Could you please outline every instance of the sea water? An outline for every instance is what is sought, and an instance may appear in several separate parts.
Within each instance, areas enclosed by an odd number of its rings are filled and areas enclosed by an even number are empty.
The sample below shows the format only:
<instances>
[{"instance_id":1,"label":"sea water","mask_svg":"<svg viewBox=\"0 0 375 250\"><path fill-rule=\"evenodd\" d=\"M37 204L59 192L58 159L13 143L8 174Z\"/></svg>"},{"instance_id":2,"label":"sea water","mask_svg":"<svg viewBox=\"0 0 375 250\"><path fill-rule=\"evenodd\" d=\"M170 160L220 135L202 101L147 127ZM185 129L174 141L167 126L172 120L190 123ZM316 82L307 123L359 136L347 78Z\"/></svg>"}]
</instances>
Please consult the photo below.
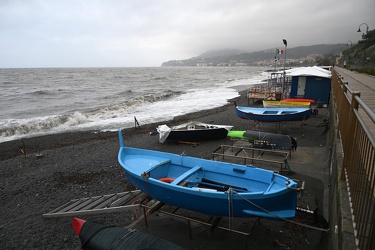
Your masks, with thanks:
<instances>
[{"instance_id":1,"label":"sea water","mask_svg":"<svg viewBox=\"0 0 375 250\"><path fill-rule=\"evenodd\" d=\"M35 136L72 131L92 130L109 131L133 127L135 119L142 125L170 120L179 115L215 108L227 104L229 99L239 96L239 91L268 78L263 68L251 67L151 67L149 68L52 68L30 69L0 69L0 142Z\"/></svg>"}]
</instances>

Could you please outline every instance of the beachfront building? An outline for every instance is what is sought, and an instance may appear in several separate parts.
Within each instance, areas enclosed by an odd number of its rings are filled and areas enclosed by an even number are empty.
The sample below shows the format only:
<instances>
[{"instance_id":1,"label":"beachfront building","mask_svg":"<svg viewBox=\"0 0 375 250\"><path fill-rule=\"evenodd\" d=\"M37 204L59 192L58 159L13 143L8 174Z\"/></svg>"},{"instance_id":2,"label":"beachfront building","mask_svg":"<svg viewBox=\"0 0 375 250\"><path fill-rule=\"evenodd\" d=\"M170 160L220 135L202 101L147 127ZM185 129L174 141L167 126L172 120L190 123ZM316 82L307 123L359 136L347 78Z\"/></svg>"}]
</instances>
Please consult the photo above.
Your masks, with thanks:
<instances>
[{"instance_id":1,"label":"beachfront building","mask_svg":"<svg viewBox=\"0 0 375 250\"><path fill-rule=\"evenodd\" d=\"M292 77L290 93L290 98L302 98L311 99L315 100L316 104L321 105L327 105L329 104L331 89L331 71L315 66L312 67L302 67L287 73L286 72L286 76Z\"/></svg>"}]
</instances>

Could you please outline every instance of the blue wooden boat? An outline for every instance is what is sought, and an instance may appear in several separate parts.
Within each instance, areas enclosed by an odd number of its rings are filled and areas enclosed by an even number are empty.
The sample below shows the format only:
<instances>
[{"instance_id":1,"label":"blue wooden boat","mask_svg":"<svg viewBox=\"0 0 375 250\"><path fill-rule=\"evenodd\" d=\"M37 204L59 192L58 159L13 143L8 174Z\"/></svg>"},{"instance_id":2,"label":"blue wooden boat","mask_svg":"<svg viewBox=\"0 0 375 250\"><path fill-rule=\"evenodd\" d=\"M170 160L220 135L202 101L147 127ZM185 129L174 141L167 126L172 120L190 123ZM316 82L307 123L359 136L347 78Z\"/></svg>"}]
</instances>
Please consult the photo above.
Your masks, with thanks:
<instances>
[{"instance_id":1,"label":"blue wooden boat","mask_svg":"<svg viewBox=\"0 0 375 250\"><path fill-rule=\"evenodd\" d=\"M263 122L274 122L297 121L303 121L309 119L312 115L312 110L309 108L301 108L285 107L275 108L277 107L271 108L258 108L254 107L238 106L235 103L236 109L236 113L241 119L245 119Z\"/></svg>"},{"instance_id":2,"label":"blue wooden boat","mask_svg":"<svg viewBox=\"0 0 375 250\"><path fill-rule=\"evenodd\" d=\"M297 183L286 177L265 169L255 167L216 161L150 150L125 147L121 130L118 131L120 144L120 148L118 156L118 161L125 171L125 175L128 182L155 199L167 204L194 211L214 216L247 217L263 217L272 219L291 218L295 217L297 197Z\"/></svg>"}]
</instances>

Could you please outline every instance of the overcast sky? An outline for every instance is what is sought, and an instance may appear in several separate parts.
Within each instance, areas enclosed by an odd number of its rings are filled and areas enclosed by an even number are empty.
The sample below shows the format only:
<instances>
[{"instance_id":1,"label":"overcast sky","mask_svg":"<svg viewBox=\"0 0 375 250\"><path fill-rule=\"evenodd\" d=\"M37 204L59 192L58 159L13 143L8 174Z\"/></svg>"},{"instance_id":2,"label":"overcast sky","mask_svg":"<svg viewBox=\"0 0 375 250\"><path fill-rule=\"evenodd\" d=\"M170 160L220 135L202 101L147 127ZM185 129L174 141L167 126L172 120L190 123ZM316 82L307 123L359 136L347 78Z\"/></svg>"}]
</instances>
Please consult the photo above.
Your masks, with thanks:
<instances>
[{"instance_id":1,"label":"overcast sky","mask_svg":"<svg viewBox=\"0 0 375 250\"><path fill-rule=\"evenodd\" d=\"M207 51L221 49L240 49L250 51L285 47L281 40L285 38L288 42L288 48L307 45L346 43L350 41L354 44L361 39L361 33L356 32L359 26L364 33L367 25L360 25L366 22L370 30L375 29L375 0L260 0L256 1L252 0L0 0L0 68L41 67L123 67L160 66L163 62L176 59L188 59Z\"/></svg>"}]
</instances>

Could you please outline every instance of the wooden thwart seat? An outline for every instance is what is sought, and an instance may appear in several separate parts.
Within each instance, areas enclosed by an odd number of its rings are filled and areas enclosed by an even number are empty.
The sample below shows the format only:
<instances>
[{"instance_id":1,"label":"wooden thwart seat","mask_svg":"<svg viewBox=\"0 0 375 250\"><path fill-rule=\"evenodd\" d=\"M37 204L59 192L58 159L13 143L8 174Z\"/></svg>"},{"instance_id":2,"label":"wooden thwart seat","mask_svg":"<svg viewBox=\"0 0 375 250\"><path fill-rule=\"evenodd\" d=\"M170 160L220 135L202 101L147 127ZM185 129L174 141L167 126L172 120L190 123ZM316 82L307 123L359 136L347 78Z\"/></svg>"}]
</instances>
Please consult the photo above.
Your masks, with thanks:
<instances>
[{"instance_id":1,"label":"wooden thwart seat","mask_svg":"<svg viewBox=\"0 0 375 250\"><path fill-rule=\"evenodd\" d=\"M201 169L201 166L196 166L192 168L191 169L184 173L174 180L171 184L173 185L177 185L182 181Z\"/></svg>"},{"instance_id":2,"label":"wooden thwart seat","mask_svg":"<svg viewBox=\"0 0 375 250\"><path fill-rule=\"evenodd\" d=\"M150 169L146 172L149 173L153 171L155 169L161 166L165 165L172 162L171 161L170 159L166 159L161 161L155 165Z\"/></svg>"}]
</instances>

